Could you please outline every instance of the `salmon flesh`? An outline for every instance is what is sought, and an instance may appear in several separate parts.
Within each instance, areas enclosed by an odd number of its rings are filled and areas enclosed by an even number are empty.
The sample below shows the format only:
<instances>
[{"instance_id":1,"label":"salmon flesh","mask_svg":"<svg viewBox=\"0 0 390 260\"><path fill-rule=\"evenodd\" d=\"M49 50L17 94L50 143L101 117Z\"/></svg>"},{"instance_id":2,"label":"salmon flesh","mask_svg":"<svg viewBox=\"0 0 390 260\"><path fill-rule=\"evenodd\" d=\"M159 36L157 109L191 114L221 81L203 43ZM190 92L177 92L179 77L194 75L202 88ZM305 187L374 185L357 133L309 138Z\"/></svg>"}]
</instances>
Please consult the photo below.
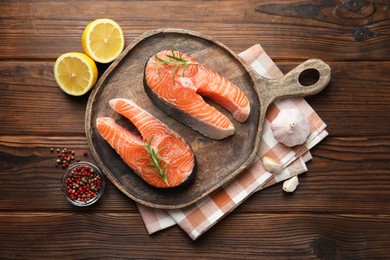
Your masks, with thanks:
<instances>
[{"instance_id":1,"label":"salmon flesh","mask_svg":"<svg viewBox=\"0 0 390 260\"><path fill-rule=\"evenodd\" d=\"M250 105L249 100L241 89L220 75L202 65L190 55L171 50L165 50L156 54L149 59L145 67L144 82L146 92L153 102L166 113L177 120L191 127L206 136L213 139L222 139L234 134L235 129L233 123L222 113L215 108L204 101L203 97L207 97L228 110L237 121L243 123L248 118L250 111Z\"/></svg>"},{"instance_id":2,"label":"salmon flesh","mask_svg":"<svg viewBox=\"0 0 390 260\"><path fill-rule=\"evenodd\" d=\"M97 129L100 134L115 150L129 167L146 182L154 187L163 188L170 188L177 187L189 182L195 176L195 167L196 163L194 154L188 144L177 134L156 118L146 111L141 108L132 101L127 99L119 98L108 101L111 108L131 121L141 134L140 136L133 133L116 123L114 119L109 117L103 117L97 118L96 123Z\"/></svg>"}]
</instances>

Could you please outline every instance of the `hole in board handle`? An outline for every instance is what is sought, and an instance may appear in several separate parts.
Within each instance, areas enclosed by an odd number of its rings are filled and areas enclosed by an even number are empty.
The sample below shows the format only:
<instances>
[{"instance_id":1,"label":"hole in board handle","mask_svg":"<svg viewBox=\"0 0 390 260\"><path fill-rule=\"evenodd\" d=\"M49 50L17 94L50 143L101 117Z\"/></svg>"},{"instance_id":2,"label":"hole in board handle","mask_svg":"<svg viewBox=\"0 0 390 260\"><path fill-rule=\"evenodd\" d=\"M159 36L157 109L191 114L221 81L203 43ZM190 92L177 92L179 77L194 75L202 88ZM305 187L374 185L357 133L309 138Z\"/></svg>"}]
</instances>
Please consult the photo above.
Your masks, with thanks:
<instances>
[{"instance_id":1,"label":"hole in board handle","mask_svg":"<svg viewBox=\"0 0 390 260\"><path fill-rule=\"evenodd\" d=\"M318 70L314 69L310 68L312 69L307 69L301 72L298 78L299 83L303 86L309 86L313 85L319 81L320 75Z\"/></svg>"}]
</instances>

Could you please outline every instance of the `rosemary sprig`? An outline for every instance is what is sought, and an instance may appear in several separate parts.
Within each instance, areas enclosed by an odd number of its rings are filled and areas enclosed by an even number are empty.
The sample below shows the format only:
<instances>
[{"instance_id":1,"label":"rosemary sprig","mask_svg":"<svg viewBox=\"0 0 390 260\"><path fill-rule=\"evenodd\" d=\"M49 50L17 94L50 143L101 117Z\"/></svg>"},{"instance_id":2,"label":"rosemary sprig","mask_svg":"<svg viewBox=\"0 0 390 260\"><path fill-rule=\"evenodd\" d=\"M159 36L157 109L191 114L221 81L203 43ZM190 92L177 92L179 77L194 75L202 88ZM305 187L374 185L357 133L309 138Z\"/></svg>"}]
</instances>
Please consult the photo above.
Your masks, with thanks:
<instances>
[{"instance_id":1,"label":"rosemary sprig","mask_svg":"<svg viewBox=\"0 0 390 260\"><path fill-rule=\"evenodd\" d=\"M175 52L172 48L170 56L168 53L167 57L170 58L167 60L160 58L156 52L155 57L157 61L160 66L159 70L160 72L161 67L165 65L174 67L173 68L172 79L175 83L174 79L180 68L183 68L182 72L182 76L184 76L185 72L190 65L198 65L198 63L196 62L192 62L183 58L182 52L178 51L176 55Z\"/></svg>"},{"instance_id":2,"label":"rosemary sprig","mask_svg":"<svg viewBox=\"0 0 390 260\"><path fill-rule=\"evenodd\" d=\"M149 166L153 167L153 170L152 170L155 175L161 179L169 186L168 181L168 174L170 163L169 163L165 166L163 165L161 156L158 154L167 147L165 147L157 151L151 147L151 143L153 139L153 137L152 137L146 142L145 143L145 149L149 155L151 157L147 158L142 158L145 160L149 160Z\"/></svg>"}]
</instances>

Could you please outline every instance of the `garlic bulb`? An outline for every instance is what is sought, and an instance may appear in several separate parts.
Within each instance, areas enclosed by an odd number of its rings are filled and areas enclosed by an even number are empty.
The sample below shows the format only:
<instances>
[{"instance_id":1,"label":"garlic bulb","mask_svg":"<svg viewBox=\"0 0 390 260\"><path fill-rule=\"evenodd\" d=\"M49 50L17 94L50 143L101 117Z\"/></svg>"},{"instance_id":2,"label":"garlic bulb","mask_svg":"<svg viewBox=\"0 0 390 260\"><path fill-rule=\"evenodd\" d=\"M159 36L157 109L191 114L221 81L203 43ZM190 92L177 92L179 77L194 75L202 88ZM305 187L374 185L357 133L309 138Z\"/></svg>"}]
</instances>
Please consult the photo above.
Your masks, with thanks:
<instances>
[{"instance_id":1,"label":"garlic bulb","mask_svg":"<svg viewBox=\"0 0 390 260\"><path fill-rule=\"evenodd\" d=\"M265 169L266 170L271 173L275 174L279 173L283 170L283 166L282 164L277 162L269 157L265 156L262 158L262 162Z\"/></svg>"},{"instance_id":2,"label":"garlic bulb","mask_svg":"<svg viewBox=\"0 0 390 260\"><path fill-rule=\"evenodd\" d=\"M285 145L291 147L305 142L307 138L310 133L310 125L308 120L297 107L292 109L287 109L280 111L277 117L272 121L271 126L272 131L274 136L276 140Z\"/></svg>"},{"instance_id":3,"label":"garlic bulb","mask_svg":"<svg viewBox=\"0 0 390 260\"><path fill-rule=\"evenodd\" d=\"M285 181L284 180L283 186L283 190L286 192L291 192L295 191L295 190L299 184L299 181L297 176L295 176L291 178Z\"/></svg>"}]
</instances>

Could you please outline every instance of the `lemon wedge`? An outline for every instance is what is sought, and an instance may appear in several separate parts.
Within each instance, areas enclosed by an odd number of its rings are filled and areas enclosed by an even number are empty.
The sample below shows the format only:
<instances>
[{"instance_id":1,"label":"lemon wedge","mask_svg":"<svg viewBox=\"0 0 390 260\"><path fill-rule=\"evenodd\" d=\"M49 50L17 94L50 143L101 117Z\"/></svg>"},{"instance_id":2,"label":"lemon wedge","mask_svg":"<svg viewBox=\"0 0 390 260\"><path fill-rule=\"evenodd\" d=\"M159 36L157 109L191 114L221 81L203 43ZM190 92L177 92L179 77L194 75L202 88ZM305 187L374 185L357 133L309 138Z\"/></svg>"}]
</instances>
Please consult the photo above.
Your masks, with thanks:
<instances>
[{"instance_id":1,"label":"lemon wedge","mask_svg":"<svg viewBox=\"0 0 390 260\"><path fill-rule=\"evenodd\" d=\"M82 45L85 53L97 62L102 63L107 63L111 62L117 58L123 50L124 46L124 37L123 32L120 26L114 21L110 19L105 18L103 19L98 19L88 24L84 31L82 35Z\"/></svg>"},{"instance_id":2,"label":"lemon wedge","mask_svg":"<svg viewBox=\"0 0 390 260\"><path fill-rule=\"evenodd\" d=\"M54 76L57 83L62 90L66 93L70 95L76 96L80 96L86 93L93 87L96 82L98 76L98 72L97 67L94 61L90 57L85 54L76 52L71 52L60 55L56 61L54 67Z\"/></svg>"}]
</instances>

